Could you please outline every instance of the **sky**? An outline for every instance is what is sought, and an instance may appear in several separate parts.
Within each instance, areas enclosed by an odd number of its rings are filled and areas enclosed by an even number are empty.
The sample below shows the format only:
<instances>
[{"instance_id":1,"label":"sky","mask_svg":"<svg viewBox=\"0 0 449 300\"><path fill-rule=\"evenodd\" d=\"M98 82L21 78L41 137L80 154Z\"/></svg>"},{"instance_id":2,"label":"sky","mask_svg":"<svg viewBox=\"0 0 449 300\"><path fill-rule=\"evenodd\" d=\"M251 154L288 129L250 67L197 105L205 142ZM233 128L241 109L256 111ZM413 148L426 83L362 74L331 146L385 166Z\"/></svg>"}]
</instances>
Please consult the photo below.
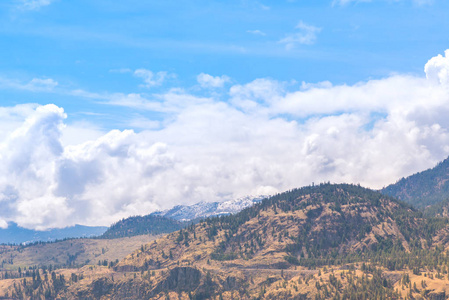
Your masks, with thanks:
<instances>
[{"instance_id":1,"label":"sky","mask_svg":"<svg viewBox=\"0 0 449 300\"><path fill-rule=\"evenodd\" d=\"M280 0L274 1L238 0L116 1L94 0L6 0L0 2L0 227L5 229L10 221L37 230L74 225L108 225L122 218L204 201L224 201L248 195L269 195L310 184L323 182L360 184L373 189L381 188L402 178L431 167L449 156L449 17L449 2L445 0Z\"/></svg>"}]
</instances>

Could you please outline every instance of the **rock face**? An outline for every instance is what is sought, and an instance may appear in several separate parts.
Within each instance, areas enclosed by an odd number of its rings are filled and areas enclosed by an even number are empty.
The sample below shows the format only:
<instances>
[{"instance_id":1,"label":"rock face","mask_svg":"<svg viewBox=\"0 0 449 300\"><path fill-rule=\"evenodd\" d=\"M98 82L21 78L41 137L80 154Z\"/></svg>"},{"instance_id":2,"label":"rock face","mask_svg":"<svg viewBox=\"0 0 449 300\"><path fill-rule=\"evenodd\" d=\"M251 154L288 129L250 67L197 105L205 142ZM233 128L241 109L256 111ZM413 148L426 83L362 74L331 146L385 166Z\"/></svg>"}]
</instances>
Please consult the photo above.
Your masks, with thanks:
<instances>
[{"instance_id":1,"label":"rock face","mask_svg":"<svg viewBox=\"0 0 449 300\"><path fill-rule=\"evenodd\" d=\"M110 279L104 278L99 278L101 279L96 280L91 284L91 288L93 297L97 299L101 298L101 296L106 295L113 290L113 283Z\"/></svg>"},{"instance_id":2,"label":"rock face","mask_svg":"<svg viewBox=\"0 0 449 300\"><path fill-rule=\"evenodd\" d=\"M192 292L200 285L200 281L202 277L201 273L198 269L189 267L176 267L170 271L168 276L155 287L153 293L157 294L163 291L168 290L172 290L178 292Z\"/></svg>"},{"instance_id":3,"label":"rock face","mask_svg":"<svg viewBox=\"0 0 449 300\"><path fill-rule=\"evenodd\" d=\"M433 300L443 300L447 299L446 294L444 291L443 292L435 293L431 293L428 295L428 299Z\"/></svg>"}]
</instances>

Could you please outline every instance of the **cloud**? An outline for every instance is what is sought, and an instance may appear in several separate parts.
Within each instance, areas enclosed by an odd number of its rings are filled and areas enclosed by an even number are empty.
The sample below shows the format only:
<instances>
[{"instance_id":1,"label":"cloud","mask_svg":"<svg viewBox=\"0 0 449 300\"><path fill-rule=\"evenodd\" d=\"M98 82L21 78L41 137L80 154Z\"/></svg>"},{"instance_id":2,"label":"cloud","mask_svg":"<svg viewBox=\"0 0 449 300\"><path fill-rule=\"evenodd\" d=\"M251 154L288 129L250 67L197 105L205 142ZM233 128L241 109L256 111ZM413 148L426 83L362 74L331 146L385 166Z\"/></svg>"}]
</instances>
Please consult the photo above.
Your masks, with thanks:
<instances>
[{"instance_id":1,"label":"cloud","mask_svg":"<svg viewBox=\"0 0 449 300\"><path fill-rule=\"evenodd\" d=\"M311 45L315 43L317 38L317 34L322 30L321 28L306 24L301 20L295 28L298 29L298 32L289 34L278 42L284 44L287 50L290 50L294 48L298 45Z\"/></svg>"},{"instance_id":2,"label":"cloud","mask_svg":"<svg viewBox=\"0 0 449 300\"><path fill-rule=\"evenodd\" d=\"M255 35L266 36L266 33L259 30L247 30L247 34L248 33Z\"/></svg>"},{"instance_id":3,"label":"cloud","mask_svg":"<svg viewBox=\"0 0 449 300\"><path fill-rule=\"evenodd\" d=\"M434 1L432 0L413 0L413 3L419 6L424 5L428 5L433 4Z\"/></svg>"},{"instance_id":4,"label":"cloud","mask_svg":"<svg viewBox=\"0 0 449 300\"><path fill-rule=\"evenodd\" d=\"M16 89L25 90L33 92L51 92L58 86L58 82L53 79L49 78L34 78L28 82L22 82L17 80L13 80L6 78L0 78L0 88L9 88Z\"/></svg>"},{"instance_id":5,"label":"cloud","mask_svg":"<svg viewBox=\"0 0 449 300\"><path fill-rule=\"evenodd\" d=\"M230 88L230 101L234 106L247 112L257 111L261 114L262 109L269 109L272 104L278 101L284 93L284 85L276 81L268 79L257 79L244 85L235 85Z\"/></svg>"},{"instance_id":6,"label":"cloud","mask_svg":"<svg viewBox=\"0 0 449 300\"><path fill-rule=\"evenodd\" d=\"M37 78L33 78L29 83L24 86L24 88L29 90L32 91L49 91L53 90L57 85L58 87L58 82L50 78L44 79Z\"/></svg>"},{"instance_id":7,"label":"cloud","mask_svg":"<svg viewBox=\"0 0 449 300\"><path fill-rule=\"evenodd\" d=\"M333 5L346 5L352 3L370 2L373 0L333 0Z\"/></svg>"},{"instance_id":8,"label":"cloud","mask_svg":"<svg viewBox=\"0 0 449 300\"><path fill-rule=\"evenodd\" d=\"M134 71L134 75L143 79L145 83L144 86L148 88L154 87L162 85L165 80L173 77L173 74L169 74L168 72L164 71L162 71L155 73L149 70L145 69L138 69Z\"/></svg>"},{"instance_id":9,"label":"cloud","mask_svg":"<svg viewBox=\"0 0 449 300\"><path fill-rule=\"evenodd\" d=\"M213 101L211 98L200 97L188 94L182 89L172 89L163 94L154 94L149 97L137 93L123 94L119 93L102 95L91 95L88 93L81 93L84 95L89 95L89 97L100 99L104 99L103 104L127 107L142 110L165 113L177 113L189 106L205 103Z\"/></svg>"},{"instance_id":10,"label":"cloud","mask_svg":"<svg viewBox=\"0 0 449 300\"><path fill-rule=\"evenodd\" d=\"M426 63L425 68L425 72L428 79L434 83L449 86L449 50L445 50L445 56L439 55L431 59Z\"/></svg>"},{"instance_id":11,"label":"cloud","mask_svg":"<svg viewBox=\"0 0 449 300\"><path fill-rule=\"evenodd\" d=\"M132 71L131 69L127 68L121 68L117 69L112 69L108 72L115 73L131 73Z\"/></svg>"},{"instance_id":12,"label":"cloud","mask_svg":"<svg viewBox=\"0 0 449 300\"><path fill-rule=\"evenodd\" d=\"M269 6L265 5L262 3L258 1L252 0L242 0L241 2L244 6L253 8L257 9L268 10L272 9Z\"/></svg>"},{"instance_id":13,"label":"cloud","mask_svg":"<svg viewBox=\"0 0 449 300\"><path fill-rule=\"evenodd\" d=\"M333 5L346 5L351 3L355 3L372 2L376 0L333 0ZM429 5L433 3L433 0L412 0L410 1L415 5L420 6L425 5ZM395 0L391 1L387 1L390 2L400 2L409 1L411 0ZM377 1L375 2L380 2L378 1Z\"/></svg>"},{"instance_id":14,"label":"cloud","mask_svg":"<svg viewBox=\"0 0 449 300\"><path fill-rule=\"evenodd\" d=\"M30 116L26 118L21 126L13 130L3 141L0 145L0 165L2 170L0 177L0 204L2 208L2 214L0 218L9 221L11 217L20 224L25 226L46 224L52 226L59 226L71 212L71 208L68 207L65 199L54 195L52 191L55 185L53 175L58 159L63 152L63 148L59 141L65 115L62 109L53 105L37 107Z\"/></svg>"},{"instance_id":15,"label":"cloud","mask_svg":"<svg viewBox=\"0 0 449 300\"><path fill-rule=\"evenodd\" d=\"M20 3L20 8L30 10L37 10L41 8L42 7L50 5L54 0L21 0Z\"/></svg>"},{"instance_id":16,"label":"cloud","mask_svg":"<svg viewBox=\"0 0 449 300\"><path fill-rule=\"evenodd\" d=\"M230 82L230 78L229 77L225 75L219 76L215 76L215 77L208 74L202 73L197 76L197 82L199 83L201 87L206 88L221 88L223 87L225 83Z\"/></svg>"},{"instance_id":17,"label":"cloud","mask_svg":"<svg viewBox=\"0 0 449 300\"><path fill-rule=\"evenodd\" d=\"M136 94L100 95L108 105L123 105L140 112L134 120L139 132L133 130L98 132L88 124L78 124L69 131L64 110L53 105L40 106L35 104L0 108L0 226L9 220L31 228L44 228L77 224L107 225L123 217L146 213L180 204L189 204L201 201L219 201L249 194L274 193L309 184L327 181L357 183L373 188L380 188L400 178L433 166L449 155L449 99L446 73L449 69L446 56L435 56L425 65L426 76L396 75L381 79L365 81L352 85L334 85L329 82L312 84L304 83L295 91L288 84L271 79L263 78L231 86L226 101L221 94L206 98L196 96L179 89L151 96L153 100ZM96 132L83 141L63 142L66 135L81 135L87 128ZM144 110L165 112L163 120L156 122L143 116Z\"/></svg>"}]
</instances>

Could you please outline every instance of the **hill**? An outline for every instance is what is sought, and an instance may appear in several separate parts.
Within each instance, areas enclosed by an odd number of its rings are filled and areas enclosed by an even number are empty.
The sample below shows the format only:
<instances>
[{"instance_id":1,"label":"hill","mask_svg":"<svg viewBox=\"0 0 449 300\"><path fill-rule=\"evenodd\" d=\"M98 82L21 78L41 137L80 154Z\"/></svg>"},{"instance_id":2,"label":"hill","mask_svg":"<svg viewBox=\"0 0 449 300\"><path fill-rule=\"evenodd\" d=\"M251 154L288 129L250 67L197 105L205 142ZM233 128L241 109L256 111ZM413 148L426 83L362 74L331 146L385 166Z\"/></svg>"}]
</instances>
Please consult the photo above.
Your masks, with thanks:
<instances>
[{"instance_id":1,"label":"hill","mask_svg":"<svg viewBox=\"0 0 449 300\"><path fill-rule=\"evenodd\" d=\"M107 230L107 227L96 227L77 225L65 228L51 229L43 231L34 230L23 228L13 222L9 222L7 229L0 228L0 244L12 244L31 243L39 241L51 241L60 240L68 238L78 238L100 236Z\"/></svg>"},{"instance_id":2,"label":"hill","mask_svg":"<svg viewBox=\"0 0 449 300\"><path fill-rule=\"evenodd\" d=\"M0 271L11 271L26 267L49 267L56 268L79 267L88 264L98 264L99 260L103 264L108 265L122 259L134 249L138 248L142 245L154 240L159 236L141 235L141 236L121 238L112 240L102 239L87 239L83 238L52 242L36 242L32 244L22 245L6 245L0 246Z\"/></svg>"},{"instance_id":3,"label":"hill","mask_svg":"<svg viewBox=\"0 0 449 300\"><path fill-rule=\"evenodd\" d=\"M274 196L235 215L208 219L177 233L172 233L162 240L174 244L170 251L172 255L160 260L162 266L169 267L175 265L179 259L199 260L193 256L200 249L208 249L206 257L226 265L230 262L232 266L246 267L250 265L260 268L287 267L292 265L313 266L328 264L338 261L351 261L367 259L377 255L379 251L390 252L408 252L414 249L430 248L437 230L445 226L446 220L428 219L424 218L422 213L404 203L371 190L351 185L336 185L325 184L315 187L307 187ZM174 256L174 251L179 252L178 248L185 248L180 257ZM162 241L158 247L162 252ZM134 259L133 264L138 262ZM186 254L192 252L191 256Z\"/></svg>"},{"instance_id":4,"label":"hill","mask_svg":"<svg viewBox=\"0 0 449 300\"><path fill-rule=\"evenodd\" d=\"M445 296L449 289L449 283L446 279L449 262L449 258L444 250L448 246L449 236L446 219L425 218L422 213L408 205L377 192L353 185L322 185L297 189L271 197L234 215L207 219L142 246L112 267L83 268L70 271L77 280L64 281L64 286L56 292L55 288L48 293L68 298L127 299L317 299L337 298L380 299L422 295L436 297ZM56 277L38 286L53 286L59 282ZM66 276L70 272L62 270L57 273ZM7 291L13 294L11 282ZM20 292L25 288L22 283Z\"/></svg>"},{"instance_id":5,"label":"hill","mask_svg":"<svg viewBox=\"0 0 449 300\"><path fill-rule=\"evenodd\" d=\"M179 230L185 226L185 224L181 222L171 219L160 216L148 215L144 216L136 216L123 219L110 226L101 236L100 238L107 239L111 239L118 238L135 236L147 234L152 235L156 235L173 232Z\"/></svg>"},{"instance_id":6,"label":"hill","mask_svg":"<svg viewBox=\"0 0 449 300\"><path fill-rule=\"evenodd\" d=\"M427 206L432 205L449 198L449 157L433 168L417 173L406 178L403 178L396 183L388 186L380 190L383 194L391 196L411 204L418 208L423 208Z\"/></svg>"}]
</instances>

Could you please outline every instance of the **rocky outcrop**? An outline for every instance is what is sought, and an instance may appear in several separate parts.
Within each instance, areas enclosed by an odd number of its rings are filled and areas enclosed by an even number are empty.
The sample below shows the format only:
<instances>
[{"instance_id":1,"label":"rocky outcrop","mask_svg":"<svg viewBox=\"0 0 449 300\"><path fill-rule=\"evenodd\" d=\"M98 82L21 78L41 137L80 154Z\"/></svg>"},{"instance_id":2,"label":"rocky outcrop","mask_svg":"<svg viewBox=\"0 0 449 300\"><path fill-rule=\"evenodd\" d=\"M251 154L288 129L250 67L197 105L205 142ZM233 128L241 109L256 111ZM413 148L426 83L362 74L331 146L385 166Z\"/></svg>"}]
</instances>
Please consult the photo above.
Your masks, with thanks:
<instances>
[{"instance_id":1,"label":"rocky outcrop","mask_svg":"<svg viewBox=\"0 0 449 300\"><path fill-rule=\"evenodd\" d=\"M112 291L113 287L113 283L110 279L106 278L101 278L92 282L91 287L92 294L95 299L99 299L103 296L108 294Z\"/></svg>"},{"instance_id":2,"label":"rocky outcrop","mask_svg":"<svg viewBox=\"0 0 449 300\"><path fill-rule=\"evenodd\" d=\"M201 280L202 274L198 269L190 267L176 267L170 271L167 277L156 286L153 292L155 294L165 291L170 290L178 292L191 292L195 290L199 285Z\"/></svg>"}]
</instances>

